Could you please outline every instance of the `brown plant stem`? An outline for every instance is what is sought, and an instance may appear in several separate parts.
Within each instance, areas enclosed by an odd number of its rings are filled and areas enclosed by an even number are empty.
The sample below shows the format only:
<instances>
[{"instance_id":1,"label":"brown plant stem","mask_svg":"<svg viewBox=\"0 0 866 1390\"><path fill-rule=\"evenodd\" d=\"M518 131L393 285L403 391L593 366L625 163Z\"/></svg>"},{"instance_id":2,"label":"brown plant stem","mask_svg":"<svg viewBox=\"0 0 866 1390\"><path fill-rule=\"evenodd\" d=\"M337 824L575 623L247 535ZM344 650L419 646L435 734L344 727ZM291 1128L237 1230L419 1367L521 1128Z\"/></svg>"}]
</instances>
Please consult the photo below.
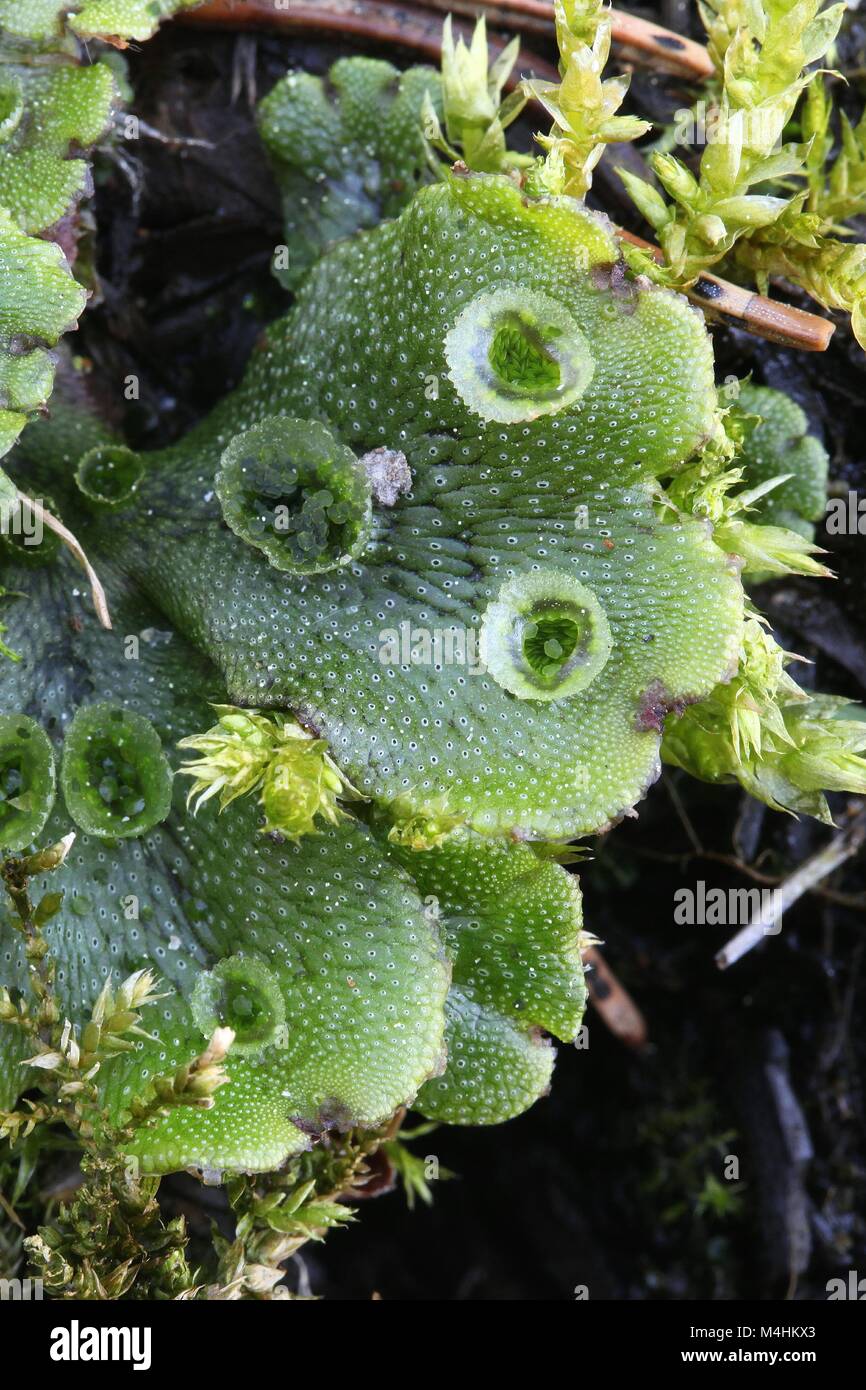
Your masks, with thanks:
<instances>
[{"instance_id":1,"label":"brown plant stem","mask_svg":"<svg viewBox=\"0 0 866 1390\"><path fill-rule=\"evenodd\" d=\"M439 12L410 4L393 3L389 0L318 0L318 4L292 0L286 9L274 9L273 0L209 0L205 4L177 15L173 22L188 25L216 26L249 30L259 29L292 32L322 32L365 40L377 44L405 47L437 63L440 59L442 23ZM546 80L559 81L558 69L539 56L523 49L517 64ZM491 33L488 39L495 54L506 45L510 36ZM473 25L457 23L455 33L469 39Z\"/></svg>"},{"instance_id":2,"label":"brown plant stem","mask_svg":"<svg viewBox=\"0 0 866 1390\"><path fill-rule=\"evenodd\" d=\"M719 969L725 970L740 959L769 935L778 935L780 928L780 916L806 893L848 859L859 853L866 841L866 811L860 811L824 848L809 859L784 880L774 892L772 905L760 911L754 921L735 934L716 955L715 960Z\"/></svg>"},{"instance_id":3,"label":"brown plant stem","mask_svg":"<svg viewBox=\"0 0 866 1390\"><path fill-rule=\"evenodd\" d=\"M755 336L787 346L807 351L822 352L826 350L835 330L835 324L822 317L761 295L756 292L727 281L708 272L703 272L695 283L686 293L691 302L701 308L709 320L733 319ZM617 228L616 233L620 239L650 252L660 264L664 259L663 252L653 244L630 232Z\"/></svg>"},{"instance_id":4,"label":"brown plant stem","mask_svg":"<svg viewBox=\"0 0 866 1390\"><path fill-rule=\"evenodd\" d=\"M31 510L33 514L43 525L57 534L84 570L89 584L96 614L102 627L108 629L112 627L105 591L99 578L76 537L67 527L43 507L39 501L16 489L19 502Z\"/></svg>"},{"instance_id":5,"label":"brown plant stem","mask_svg":"<svg viewBox=\"0 0 866 1390\"><path fill-rule=\"evenodd\" d=\"M592 967L585 976L590 1000L606 1025L615 1036L633 1050L641 1051L647 1043L648 1033L646 1022L640 1010L630 995L621 984L597 947L591 946L584 953L584 964Z\"/></svg>"},{"instance_id":6,"label":"brown plant stem","mask_svg":"<svg viewBox=\"0 0 866 1390\"><path fill-rule=\"evenodd\" d=\"M292 3L278 11L271 0L210 0L204 5L179 17L181 23L223 23L239 27L326 28L386 42L394 40L394 27L405 32L408 45L417 49L421 40L429 40L431 57L438 46L439 21L425 18L423 11L465 16L473 21L481 11L494 26L552 37L554 30L553 7L549 0L411 0L406 4L390 3L386 0L320 0L319 4ZM614 9L611 13L613 42L627 54L658 69L684 74L700 82L713 75L713 64L704 46L642 18ZM371 32L378 19L378 33Z\"/></svg>"},{"instance_id":7,"label":"brown plant stem","mask_svg":"<svg viewBox=\"0 0 866 1390\"><path fill-rule=\"evenodd\" d=\"M659 69L682 74L699 81L714 75L713 63L705 46L637 16L613 8L611 12L612 38L615 46L624 50L623 57L630 57ZM554 29L553 6L550 0L415 0L416 4L445 13L461 14L472 17L482 11L492 23L499 26L553 36Z\"/></svg>"}]
</instances>

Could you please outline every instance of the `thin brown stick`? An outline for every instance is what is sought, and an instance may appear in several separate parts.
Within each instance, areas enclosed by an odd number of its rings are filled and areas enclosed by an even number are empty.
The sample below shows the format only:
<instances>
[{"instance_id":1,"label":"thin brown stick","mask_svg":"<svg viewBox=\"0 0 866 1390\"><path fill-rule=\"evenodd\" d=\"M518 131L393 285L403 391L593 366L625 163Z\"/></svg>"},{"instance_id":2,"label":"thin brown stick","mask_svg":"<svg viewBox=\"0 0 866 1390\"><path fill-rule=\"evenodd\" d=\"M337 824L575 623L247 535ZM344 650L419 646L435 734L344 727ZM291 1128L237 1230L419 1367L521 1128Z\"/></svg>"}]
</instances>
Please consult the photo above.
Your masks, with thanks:
<instances>
[{"instance_id":1,"label":"thin brown stick","mask_svg":"<svg viewBox=\"0 0 866 1390\"><path fill-rule=\"evenodd\" d=\"M716 955L715 960L719 969L727 969L769 935L778 935L781 925L781 915L815 885L819 883L843 863L858 853L866 840L866 812L860 812L831 842L797 869L774 891L772 904L761 910L754 921L735 934Z\"/></svg>"},{"instance_id":2,"label":"thin brown stick","mask_svg":"<svg viewBox=\"0 0 866 1390\"><path fill-rule=\"evenodd\" d=\"M596 946L591 946L584 953L584 963L593 968L587 972L586 979L590 1000L611 1032L630 1048L640 1050L646 1045L648 1037L647 1025L643 1015L630 995L621 984Z\"/></svg>"},{"instance_id":3,"label":"thin brown stick","mask_svg":"<svg viewBox=\"0 0 866 1390\"><path fill-rule=\"evenodd\" d=\"M554 16L552 0L452 0L416 0L409 0L412 4L420 8L434 9L444 14L462 15L474 20L481 12L491 24L505 29L542 34L546 37L552 37L554 33Z\"/></svg>"},{"instance_id":4,"label":"thin brown stick","mask_svg":"<svg viewBox=\"0 0 866 1390\"><path fill-rule=\"evenodd\" d=\"M642 18L614 9L611 13L613 43L640 61L665 70L686 75L696 80L704 80L713 75L714 67L707 49L701 44L681 36ZM553 6L550 0L413 0L416 4L442 12L474 16L482 11L491 22L500 27L553 35L554 27Z\"/></svg>"},{"instance_id":5,"label":"thin brown stick","mask_svg":"<svg viewBox=\"0 0 866 1390\"><path fill-rule=\"evenodd\" d=\"M272 0L209 0L205 4L178 14L173 22L188 25L193 24L244 29L281 30L287 32L323 32L362 39L377 44L406 47L438 63L441 57L442 23L438 12L410 4L392 3L388 0L323 0L310 4L293 0L287 9L274 9ZM559 81L558 69L546 60L524 48L518 59L519 66L546 80ZM505 45L509 37L492 33L489 37L494 54ZM469 38L473 26L457 23L455 32Z\"/></svg>"},{"instance_id":6,"label":"thin brown stick","mask_svg":"<svg viewBox=\"0 0 866 1390\"><path fill-rule=\"evenodd\" d=\"M11 1221L23 1231L26 1232L27 1228L3 1193L0 1191L0 1207L6 1214L8 1219Z\"/></svg>"},{"instance_id":7,"label":"thin brown stick","mask_svg":"<svg viewBox=\"0 0 866 1390\"><path fill-rule=\"evenodd\" d=\"M683 72L698 80L706 80L714 75L714 66L707 49L699 43L675 34L668 30L631 14L612 10L612 36L615 43L638 53L655 67L660 66Z\"/></svg>"},{"instance_id":8,"label":"thin brown stick","mask_svg":"<svg viewBox=\"0 0 866 1390\"><path fill-rule=\"evenodd\" d=\"M421 30L424 21L418 11L431 10L474 18L482 11L491 23L506 30L552 35L554 31L553 7L549 0L409 0L409 4L392 4L382 0L329 0L324 3L305 5L294 1L283 10L274 9L273 0L210 0L204 5L179 15L179 22L223 23L241 27L271 26L289 29L311 27L313 18L320 28L332 28L357 35L393 41L393 25ZM664 70L679 73L699 81L713 76L713 64L705 47L642 18L613 9L611 13L613 43L635 59ZM381 34L372 36L369 26L376 18L371 12L380 11ZM435 44L437 20L433 22L429 37ZM419 47L416 37L409 46Z\"/></svg>"},{"instance_id":9,"label":"thin brown stick","mask_svg":"<svg viewBox=\"0 0 866 1390\"><path fill-rule=\"evenodd\" d=\"M735 855L706 849L696 851L685 849L680 852L667 852L633 845L632 852L635 856L657 863L674 864L684 867L697 858L722 864L740 873L751 880L766 887L775 888L783 882L783 875L763 873L753 865L744 862ZM866 912L866 893L850 894L830 888L818 883L807 889L808 893L829 903L857 912Z\"/></svg>"},{"instance_id":10,"label":"thin brown stick","mask_svg":"<svg viewBox=\"0 0 866 1390\"><path fill-rule=\"evenodd\" d=\"M82 567L89 582L95 610L101 626L110 630L112 625L105 593L103 586L79 542L72 532L37 501L24 493L19 489L15 489L20 503L28 507L40 522L58 535Z\"/></svg>"},{"instance_id":11,"label":"thin brown stick","mask_svg":"<svg viewBox=\"0 0 866 1390\"><path fill-rule=\"evenodd\" d=\"M784 880L784 876L766 874L751 865L745 864L735 856L716 851L702 850L700 857L710 861L719 862L740 872L754 881L769 887L778 887ZM834 905L842 907L854 912L866 912L866 893L850 894L828 887L820 881L806 888L806 892Z\"/></svg>"},{"instance_id":12,"label":"thin brown stick","mask_svg":"<svg viewBox=\"0 0 866 1390\"><path fill-rule=\"evenodd\" d=\"M199 8L182 12L173 22L241 28L279 29L291 32L325 31L362 38L378 44L404 46L438 62L441 56L441 28L439 0L432 11L404 4L383 3L378 0L321 0L316 4L293 3L287 10L274 10L271 0L211 0ZM688 298L711 318L732 319L751 334L785 346L810 351L825 351L836 328L832 322L705 273L688 292ZM558 81L558 72L552 65L529 50L521 49L515 72L531 72L546 80ZM622 33L643 34L649 44L648 31L657 31L656 44L677 37L645 22L614 12ZM541 5L541 0L498 0L499 8L518 16L524 12L518 6ZM629 232L618 230L619 238L648 249L661 261L664 257L660 249ZM489 36L494 53L504 45L501 36Z\"/></svg>"},{"instance_id":13,"label":"thin brown stick","mask_svg":"<svg viewBox=\"0 0 866 1390\"><path fill-rule=\"evenodd\" d=\"M382 42L406 41L407 45L437 58L439 53L440 21L424 11L464 16L473 21L481 11L496 28L552 36L554 32L553 7L549 0L411 0L403 4L380 0L319 0L319 4L303 4L294 0L284 9L276 9L272 0L211 0L179 15L176 22L214 24L246 28L264 27L297 30L315 28L345 33ZM648 21L613 9L611 13L613 42L646 63L699 80L709 78L715 69L705 47Z\"/></svg>"},{"instance_id":14,"label":"thin brown stick","mask_svg":"<svg viewBox=\"0 0 866 1390\"><path fill-rule=\"evenodd\" d=\"M709 319L724 318L738 320L742 327L754 335L773 342L807 351L822 352L826 350L835 330L835 325L822 317L766 297L704 271L694 285L686 292L690 301L702 309ZM665 257L660 248L638 236L622 229L616 229L618 238L648 251L661 263Z\"/></svg>"}]
</instances>

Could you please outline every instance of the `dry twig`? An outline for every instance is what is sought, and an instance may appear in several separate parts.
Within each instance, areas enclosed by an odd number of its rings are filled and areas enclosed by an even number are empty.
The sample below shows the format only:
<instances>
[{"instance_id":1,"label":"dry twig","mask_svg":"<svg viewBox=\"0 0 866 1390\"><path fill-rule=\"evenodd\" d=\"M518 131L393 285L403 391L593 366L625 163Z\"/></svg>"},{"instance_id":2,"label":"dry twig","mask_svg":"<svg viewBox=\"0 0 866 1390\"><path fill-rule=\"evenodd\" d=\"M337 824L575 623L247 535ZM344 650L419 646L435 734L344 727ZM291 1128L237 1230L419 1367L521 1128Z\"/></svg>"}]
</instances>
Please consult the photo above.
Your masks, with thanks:
<instances>
[{"instance_id":1,"label":"dry twig","mask_svg":"<svg viewBox=\"0 0 866 1390\"><path fill-rule=\"evenodd\" d=\"M34 515L40 522L58 535L82 567L88 580L97 616L101 625L107 629L111 629L112 625L105 593L103 586L79 542L72 532L37 501L24 493L19 489L15 489L19 502L30 509Z\"/></svg>"},{"instance_id":2,"label":"dry twig","mask_svg":"<svg viewBox=\"0 0 866 1390\"><path fill-rule=\"evenodd\" d=\"M714 958L719 969L726 969L740 959L769 934L778 934L779 918L801 897L848 859L857 854L866 840L866 810L859 812L831 842L797 869L774 890L772 904L763 907L754 921L746 926L731 939Z\"/></svg>"},{"instance_id":3,"label":"dry twig","mask_svg":"<svg viewBox=\"0 0 866 1390\"><path fill-rule=\"evenodd\" d=\"M647 1044L648 1031L645 1019L635 1002L616 977L597 947L591 946L584 953L584 963L591 968L586 977L590 1000L611 1032L629 1047L639 1051Z\"/></svg>"}]
</instances>

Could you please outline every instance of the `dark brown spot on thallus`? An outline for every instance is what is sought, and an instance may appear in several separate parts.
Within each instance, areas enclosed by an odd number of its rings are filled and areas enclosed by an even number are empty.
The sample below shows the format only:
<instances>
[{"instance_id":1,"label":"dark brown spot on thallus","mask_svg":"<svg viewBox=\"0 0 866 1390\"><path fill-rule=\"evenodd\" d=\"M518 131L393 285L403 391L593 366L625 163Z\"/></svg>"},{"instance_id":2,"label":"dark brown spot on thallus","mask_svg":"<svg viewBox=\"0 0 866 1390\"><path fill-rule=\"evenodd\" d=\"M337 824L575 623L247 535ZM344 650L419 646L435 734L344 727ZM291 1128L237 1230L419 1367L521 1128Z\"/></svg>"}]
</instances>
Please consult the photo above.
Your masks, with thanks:
<instances>
[{"instance_id":1,"label":"dark brown spot on thallus","mask_svg":"<svg viewBox=\"0 0 866 1390\"><path fill-rule=\"evenodd\" d=\"M313 1122L299 1115L290 1116L291 1123L301 1132L311 1138L318 1138L321 1133L321 1129Z\"/></svg>"},{"instance_id":2,"label":"dark brown spot on thallus","mask_svg":"<svg viewBox=\"0 0 866 1390\"><path fill-rule=\"evenodd\" d=\"M636 720L636 728L640 731L662 732L666 716L670 713L681 715L690 702L687 698L673 698L660 681L654 681L639 698Z\"/></svg>"},{"instance_id":3,"label":"dark brown spot on thallus","mask_svg":"<svg viewBox=\"0 0 866 1390\"><path fill-rule=\"evenodd\" d=\"M610 276L611 282L611 286L615 293L621 294L625 293L629 294L632 293L632 287L627 278L627 266L624 260L619 260L612 265Z\"/></svg>"},{"instance_id":4,"label":"dark brown spot on thallus","mask_svg":"<svg viewBox=\"0 0 866 1390\"><path fill-rule=\"evenodd\" d=\"M323 732L321 726L317 723L312 715L299 707L290 711L290 713L304 730L314 738L319 739L323 738Z\"/></svg>"},{"instance_id":5,"label":"dark brown spot on thallus","mask_svg":"<svg viewBox=\"0 0 866 1390\"><path fill-rule=\"evenodd\" d=\"M10 336L7 342L10 353L17 356L26 354L44 345L44 340L40 339L38 335L34 335L19 333Z\"/></svg>"},{"instance_id":6,"label":"dark brown spot on thallus","mask_svg":"<svg viewBox=\"0 0 866 1390\"><path fill-rule=\"evenodd\" d=\"M354 1121L350 1109L342 1102L335 1098L326 1098L320 1105L316 1114L311 1119L301 1115L293 1115L289 1117L292 1123L304 1134L311 1137L318 1137L330 1129L335 1129L345 1132L352 1128Z\"/></svg>"},{"instance_id":7,"label":"dark brown spot on thallus","mask_svg":"<svg viewBox=\"0 0 866 1390\"><path fill-rule=\"evenodd\" d=\"M42 239L55 242L60 248L70 265L74 264L77 256L80 221L79 209L75 208L66 214L50 228L41 234Z\"/></svg>"},{"instance_id":8,"label":"dark brown spot on thallus","mask_svg":"<svg viewBox=\"0 0 866 1390\"><path fill-rule=\"evenodd\" d=\"M348 1106L337 1098L327 1098L320 1104L316 1120L321 1131L332 1129L337 1129L344 1132L352 1128L353 1122L352 1113Z\"/></svg>"},{"instance_id":9,"label":"dark brown spot on thallus","mask_svg":"<svg viewBox=\"0 0 866 1390\"><path fill-rule=\"evenodd\" d=\"M598 263L592 266L590 273L590 278L597 289L602 290L609 290L612 276L616 263L615 261Z\"/></svg>"},{"instance_id":10,"label":"dark brown spot on thallus","mask_svg":"<svg viewBox=\"0 0 866 1390\"><path fill-rule=\"evenodd\" d=\"M591 268L590 277L596 289L609 292L627 315L633 313L637 302L638 287L629 276L628 267L623 259L613 262L598 263Z\"/></svg>"}]
</instances>

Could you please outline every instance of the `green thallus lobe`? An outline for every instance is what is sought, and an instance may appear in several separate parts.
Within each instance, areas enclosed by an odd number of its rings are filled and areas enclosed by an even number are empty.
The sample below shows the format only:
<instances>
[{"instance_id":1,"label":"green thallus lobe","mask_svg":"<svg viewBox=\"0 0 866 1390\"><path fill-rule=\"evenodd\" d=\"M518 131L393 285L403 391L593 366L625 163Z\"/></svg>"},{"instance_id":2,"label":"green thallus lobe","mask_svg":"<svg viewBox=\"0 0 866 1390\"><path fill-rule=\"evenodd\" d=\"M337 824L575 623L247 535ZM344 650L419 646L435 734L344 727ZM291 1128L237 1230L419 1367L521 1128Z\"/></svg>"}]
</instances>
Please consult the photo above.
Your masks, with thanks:
<instances>
[{"instance_id":1,"label":"green thallus lobe","mask_svg":"<svg viewBox=\"0 0 866 1390\"><path fill-rule=\"evenodd\" d=\"M393 822L387 838L349 819L291 847L257 834L254 807L238 803L224 820L180 818L139 846L114 846L113 865L152 875L155 893L176 885L175 855L186 849L193 907L178 906L178 936L190 967L153 1053L120 1059L110 1085L117 1104L171 1048L179 1064L200 1041L189 1003L201 965L201 918L212 928L215 965L198 991L201 1017L238 1026L256 1059L230 1059L232 1078L210 1115L174 1116L161 1127L158 1166L181 1166L207 1152L217 1166L268 1167L306 1137L287 1133L287 1114L374 1122L414 1095L441 1057L445 976L430 926L435 917L453 972L446 1075L425 1083L419 1105L440 1118L489 1122L518 1112L548 1084L551 1058L537 1030L573 1037L582 1002L574 880L509 837L479 841L463 822L520 833L596 829L645 784L656 739L635 729L634 696L664 671L667 692L708 694L729 668L742 616L742 591L722 550L688 513L672 527L655 522L647 479L674 476L712 428L711 358L703 327L682 301L631 285L628 314L579 269L610 265L617 253L602 226L569 200L529 200L508 179L450 179L420 195L407 215L340 247L300 291L291 322L276 328L239 395L204 436L147 468L146 496L200 499L204 449L210 476L233 433L239 462L260 460L251 420L271 426L277 491L246 494L244 471L220 495L229 527L269 557L259 565L217 522L189 538L170 517L127 518L144 542L135 578L157 605L179 610L181 629L229 636L228 653L213 649L235 701L317 711L315 736L284 715L222 707L218 726L196 737L195 792L227 802L254 788L261 796L268 828L300 837L320 815L335 821L346 789L323 738ZM409 592L427 604L444 593L473 627L482 619L494 653L483 701L468 699L450 672L409 674L403 692L424 725L386 699L370 673L368 637L385 602ZM350 575L307 579L353 552L331 477L300 475L296 442L326 429L286 417L319 414L371 464L386 413L394 425L388 507L412 484L413 504L395 509ZM118 658L131 701L148 710L155 695L198 700L208 680L177 632L174 661L163 652L139 675ZM423 369L440 362L447 334L454 391L419 398ZM800 726L784 708L784 762L815 781L824 769L803 767ZM361 107L353 74L380 85L391 76L359 59L345 69L346 112ZM257 1063L267 1038L283 1038L278 980L284 989L293 1050ZM75 872L88 884L104 846L84 840ZM575 791L579 740L598 754L586 787ZM108 564L117 527L110 512L92 524ZM57 646L49 612L41 684L53 678ZM575 537L573 501L592 500L592 525ZM617 652L587 700L575 700L607 663L612 641L602 598L616 632ZM323 120L321 138L330 171L343 149ZM429 726L433 700L451 716L441 742ZM576 145L580 68L575 62L569 134ZM835 784L852 785L849 755L837 755ZM840 721L826 712L824 737L838 747ZM9 705L29 709L34 687L23 684ZM401 754L374 762L387 734ZM254 630L265 651L242 645ZM393 792L409 787L398 815ZM430 593L433 570L448 580Z\"/></svg>"}]
</instances>

